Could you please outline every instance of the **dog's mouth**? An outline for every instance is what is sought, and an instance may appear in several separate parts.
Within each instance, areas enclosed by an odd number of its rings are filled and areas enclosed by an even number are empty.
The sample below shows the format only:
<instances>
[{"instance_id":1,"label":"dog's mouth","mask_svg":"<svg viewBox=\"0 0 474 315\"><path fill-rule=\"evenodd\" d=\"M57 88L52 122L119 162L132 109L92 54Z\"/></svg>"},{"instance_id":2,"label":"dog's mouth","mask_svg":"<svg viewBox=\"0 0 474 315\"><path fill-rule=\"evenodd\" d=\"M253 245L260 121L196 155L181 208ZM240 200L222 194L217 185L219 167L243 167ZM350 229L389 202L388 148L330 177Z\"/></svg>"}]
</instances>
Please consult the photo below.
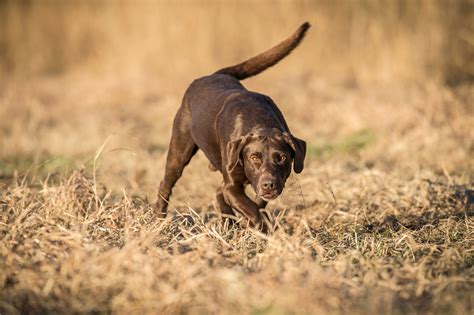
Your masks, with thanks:
<instances>
[{"instance_id":1,"label":"dog's mouth","mask_svg":"<svg viewBox=\"0 0 474 315\"><path fill-rule=\"evenodd\" d=\"M265 201L268 201L266 202L273 200L277 198L279 194L278 195L277 191L273 191L271 192L267 192L263 194L259 194L259 197Z\"/></svg>"}]
</instances>

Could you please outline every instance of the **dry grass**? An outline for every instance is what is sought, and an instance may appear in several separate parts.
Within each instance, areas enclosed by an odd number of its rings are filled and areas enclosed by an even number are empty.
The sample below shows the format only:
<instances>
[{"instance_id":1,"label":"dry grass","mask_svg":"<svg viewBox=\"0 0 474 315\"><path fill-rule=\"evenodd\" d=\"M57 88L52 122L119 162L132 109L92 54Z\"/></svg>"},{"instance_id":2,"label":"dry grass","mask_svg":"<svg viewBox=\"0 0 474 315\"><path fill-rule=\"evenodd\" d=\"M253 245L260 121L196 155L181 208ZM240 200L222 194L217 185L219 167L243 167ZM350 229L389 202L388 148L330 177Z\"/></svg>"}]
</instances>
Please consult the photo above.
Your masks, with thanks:
<instances>
[{"instance_id":1,"label":"dry grass","mask_svg":"<svg viewBox=\"0 0 474 315\"><path fill-rule=\"evenodd\" d=\"M77 172L54 186L45 181L36 188L24 183L12 184L2 195L1 255L2 259L1 282L3 286L0 296L4 311L28 313L112 312L117 313L235 313L267 314L284 313L386 313L415 312L467 314L472 311L473 211L466 208L465 186L448 184L446 178L439 178L437 182L418 179L405 181L372 170L346 176L348 182L364 181L364 185L347 192L347 199L319 200L309 205L296 204L277 220L280 228L274 235L267 237L252 230L226 227L215 217L196 214L193 209L184 207L177 209L180 213L163 222L155 220L148 203L134 197L95 193L95 183Z\"/></svg>"},{"instance_id":2,"label":"dry grass","mask_svg":"<svg viewBox=\"0 0 474 315\"><path fill-rule=\"evenodd\" d=\"M452 56L442 49L454 29L470 30L462 8L470 2L454 2L445 16L443 2L419 1L416 6L405 6L403 1L387 3L395 7L376 15L379 3L365 0L366 10L350 2L341 4L277 1L276 15L265 19L268 3L252 7L214 2L203 5L144 2L136 7L125 2L108 6L99 1L54 6L54 2L26 3L29 11L12 2L0 3L0 43L11 43L0 51L0 228L0 313L52 313L331 314L472 313L474 306L474 115L474 85L468 79L473 60L463 58L471 51L453 49ZM244 84L273 97L285 115L294 133L309 143L306 168L301 175L290 177L286 191L268 207L277 215L278 230L270 237L238 226L223 225L215 208L214 193L221 180L218 174L208 172L205 158L199 153L186 170L171 199L171 213L165 221L157 220L151 210L162 174L172 120L187 84L194 78L268 48L309 16L314 26L304 44L280 65ZM355 39L344 49L337 50L347 29ZM248 31L240 33L228 21L246 20ZM26 14L30 15L23 28L11 28ZM67 40L57 42L58 28L65 30ZM179 21L171 26L183 5L192 6L181 14ZM38 56L24 57L34 47L40 47ZM348 14L353 17L352 26L340 23ZM453 76L459 85L446 86ZM105 16L93 8L102 4ZM45 27L53 21L65 27ZM81 37L88 43L81 54ZM420 48L410 55L406 47ZM460 32L468 40L473 33ZM198 36L187 35L193 28Z\"/></svg>"}]
</instances>

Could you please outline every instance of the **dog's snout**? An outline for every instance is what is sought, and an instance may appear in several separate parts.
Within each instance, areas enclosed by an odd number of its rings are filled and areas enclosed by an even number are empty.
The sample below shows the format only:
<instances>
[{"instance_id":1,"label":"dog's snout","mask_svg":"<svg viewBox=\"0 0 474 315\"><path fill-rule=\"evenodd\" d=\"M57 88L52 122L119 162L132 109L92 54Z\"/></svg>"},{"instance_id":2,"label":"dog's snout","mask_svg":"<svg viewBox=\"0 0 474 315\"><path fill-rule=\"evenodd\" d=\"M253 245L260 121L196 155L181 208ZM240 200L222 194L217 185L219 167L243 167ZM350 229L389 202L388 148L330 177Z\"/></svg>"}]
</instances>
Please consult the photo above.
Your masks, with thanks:
<instances>
[{"instance_id":1,"label":"dog's snout","mask_svg":"<svg viewBox=\"0 0 474 315\"><path fill-rule=\"evenodd\" d=\"M258 190L256 190L257 194L263 199L267 201L273 200L274 199L278 196L281 191L281 187L276 177L270 176L265 176L260 179Z\"/></svg>"},{"instance_id":2,"label":"dog's snout","mask_svg":"<svg viewBox=\"0 0 474 315\"><path fill-rule=\"evenodd\" d=\"M275 189L276 186L274 181L269 179L264 179L261 184L263 189L269 191Z\"/></svg>"}]
</instances>

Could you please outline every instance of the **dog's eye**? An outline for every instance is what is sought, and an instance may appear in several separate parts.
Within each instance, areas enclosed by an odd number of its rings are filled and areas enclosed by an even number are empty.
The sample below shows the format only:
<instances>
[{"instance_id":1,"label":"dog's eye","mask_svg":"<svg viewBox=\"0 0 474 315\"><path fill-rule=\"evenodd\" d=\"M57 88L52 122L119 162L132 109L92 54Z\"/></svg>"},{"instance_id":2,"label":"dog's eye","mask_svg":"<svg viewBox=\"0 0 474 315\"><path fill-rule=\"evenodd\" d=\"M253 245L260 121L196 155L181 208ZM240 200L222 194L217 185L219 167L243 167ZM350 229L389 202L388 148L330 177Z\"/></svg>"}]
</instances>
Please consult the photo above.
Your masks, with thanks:
<instances>
[{"instance_id":1,"label":"dog's eye","mask_svg":"<svg viewBox=\"0 0 474 315\"><path fill-rule=\"evenodd\" d=\"M256 154L252 154L251 156L250 154L250 160L253 162L259 162L260 160L260 159Z\"/></svg>"},{"instance_id":2,"label":"dog's eye","mask_svg":"<svg viewBox=\"0 0 474 315\"><path fill-rule=\"evenodd\" d=\"M279 154L277 157L277 159L279 163L284 163L282 162L286 161L287 158L285 154Z\"/></svg>"}]
</instances>

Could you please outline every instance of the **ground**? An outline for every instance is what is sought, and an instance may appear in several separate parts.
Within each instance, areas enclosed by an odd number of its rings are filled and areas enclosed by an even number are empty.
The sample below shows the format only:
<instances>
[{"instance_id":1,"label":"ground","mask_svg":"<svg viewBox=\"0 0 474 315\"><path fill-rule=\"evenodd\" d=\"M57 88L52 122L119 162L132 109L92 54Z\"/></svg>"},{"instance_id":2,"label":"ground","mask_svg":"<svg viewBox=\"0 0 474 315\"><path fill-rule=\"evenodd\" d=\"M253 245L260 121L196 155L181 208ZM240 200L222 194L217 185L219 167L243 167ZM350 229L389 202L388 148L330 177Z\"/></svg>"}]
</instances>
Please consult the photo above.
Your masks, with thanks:
<instances>
[{"instance_id":1,"label":"ground","mask_svg":"<svg viewBox=\"0 0 474 315\"><path fill-rule=\"evenodd\" d=\"M0 313L172 313L211 314L222 313L273 314L370 313L389 314L412 313L447 314L470 314L474 307L474 259L473 124L474 85L466 84L451 87L431 81L413 84L333 82L307 74L276 75L264 75L243 83L251 88L270 95L281 108L294 134L308 142L306 165L302 174L291 176L283 194L268 206L276 217L277 230L269 236L238 225L223 224L215 207L214 193L221 180L219 173L209 173L204 155L200 152L186 169L171 199L170 213L166 220L157 219L152 208L163 172L172 120L188 82L170 83L165 78L112 77L99 80L73 75L4 81L0 95Z\"/></svg>"}]
</instances>

